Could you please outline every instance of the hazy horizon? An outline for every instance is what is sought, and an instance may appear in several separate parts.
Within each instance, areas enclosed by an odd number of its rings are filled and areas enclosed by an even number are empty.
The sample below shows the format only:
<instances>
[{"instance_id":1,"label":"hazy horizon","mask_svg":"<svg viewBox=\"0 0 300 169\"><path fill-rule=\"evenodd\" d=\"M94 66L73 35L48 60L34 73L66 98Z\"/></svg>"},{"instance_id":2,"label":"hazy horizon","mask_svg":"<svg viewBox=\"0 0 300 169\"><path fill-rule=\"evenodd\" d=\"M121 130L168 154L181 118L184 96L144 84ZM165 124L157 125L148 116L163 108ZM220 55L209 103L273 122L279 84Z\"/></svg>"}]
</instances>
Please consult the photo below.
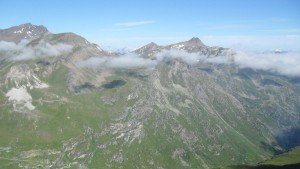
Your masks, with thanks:
<instances>
[{"instance_id":1,"label":"hazy horizon","mask_svg":"<svg viewBox=\"0 0 300 169\"><path fill-rule=\"evenodd\" d=\"M300 168L300 0L256 0L240 1L202 0L142 1L138 0L120 1L116 0L104 1L89 0L85 1L71 1L49 0L41 1L27 0L0 0L0 168L77 168L81 169L108 168L128 169L135 168L177 169L244 168L258 169L265 168Z\"/></svg>"},{"instance_id":2,"label":"hazy horizon","mask_svg":"<svg viewBox=\"0 0 300 169\"><path fill-rule=\"evenodd\" d=\"M153 42L162 45L184 41L194 37L198 37L206 44L210 46L220 46L232 48L238 48L254 50L273 50L277 49L286 50L300 50L300 23L299 19L300 13L298 9L300 2L295 0L261 1L256 0L250 2L228 1L224 2L214 1L190 1L186 2L180 1L173 1L172 3L157 1L146 2L134 1L118 2L88 1L84 3L79 1L75 1L71 4L67 2L55 1L0 1L0 30L13 26L29 22L36 25L43 25L48 28L50 32L56 33L69 32L73 32L82 36L104 48L126 48L133 49L138 48L148 43Z\"/></svg>"}]
</instances>

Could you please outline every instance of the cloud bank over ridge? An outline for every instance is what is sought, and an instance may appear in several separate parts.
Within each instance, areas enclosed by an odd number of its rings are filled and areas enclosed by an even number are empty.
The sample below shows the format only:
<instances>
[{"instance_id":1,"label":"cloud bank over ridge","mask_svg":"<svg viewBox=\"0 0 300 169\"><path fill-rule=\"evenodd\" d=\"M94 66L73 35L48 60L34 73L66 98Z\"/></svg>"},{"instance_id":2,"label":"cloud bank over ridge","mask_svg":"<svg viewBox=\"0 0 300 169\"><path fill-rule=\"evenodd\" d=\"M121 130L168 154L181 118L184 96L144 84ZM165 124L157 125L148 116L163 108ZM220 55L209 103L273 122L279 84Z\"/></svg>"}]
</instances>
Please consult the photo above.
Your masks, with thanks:
<instances>
[{"instance_id":1,"label":"cloud bank over ridge","mask_svg":"<svg viewBox=\"0 0 300 169\"><path fill-rule=\"evenodd\" d=\"M29 41L25 40L22 40L21 42L17 44L12 42L0 41L0 53L4 53L4 56L8 57L9 59L17 61L18 60L27 60L36 58L41 57L46 57L57 56L68 53L72 50L72 46L70 45L59 43L54 45L41 41L35 46L28 46Z\"/></svg>"},{"instance_id":2,"label":"cloud bank over ridge","mask_svg":"<svg viewBox=\"0 0 300 169\"><path fill-rule=\"evenodd\" d=\"M116 68L131 68L146 67L150 67L154 68L158 63L164 60L173 59L177 59L182 61L190 65L194 65L199 62L203 62L213 64L233 64L241 68L250 68L258 70L264 70L283 75L290 76L300 76L300 52L288 52L284 53L264 52L247 52L237 51L232 54L222 56L212 57L208 57L204 55L197 53L188 53L182 50L177 50L174 49L170 50L165 50L155 55L155 59L145 58L140 57L136 54L132 53L128 53L117 57L92 57L86 60L83 60L77 63L79 66L88 67L101 68L105 67Z\"/></svg>"},{"instance_id":3,"label":"cloud bank over ridge","mask_svg":"<svg viewBox=\"0 0 300 169\"><path fill-rule=\"evenodd\" d=\"M182 50L170 49L172 50L164 50L155 55L155 59L143 58L134 53L129 53L116 57L107 56L101 57L98 56L92 57L86 60L82 60L78 62L78 66L99 68L103 67L116 68L137 68L141 67L154 68L159 62L170 59L178 59L190 65L194 65L199 62L203 62L213 64L233 64L241 68L250 68L258 70L263 70L288 76L296 77L300 77L300 52L286 52L282 53L266 52L261 52L241 51L243 50L235 51L234 55L210 57L197 53L188 53ZM48 57L63 55L68 53L72 50L72 46L60 43L52 45L41 40L37 45L33 46L28 45L28 41L24 40L17 44L12 42L0 41L0 55L14 61Z\"/></svg>"}]
</instances>

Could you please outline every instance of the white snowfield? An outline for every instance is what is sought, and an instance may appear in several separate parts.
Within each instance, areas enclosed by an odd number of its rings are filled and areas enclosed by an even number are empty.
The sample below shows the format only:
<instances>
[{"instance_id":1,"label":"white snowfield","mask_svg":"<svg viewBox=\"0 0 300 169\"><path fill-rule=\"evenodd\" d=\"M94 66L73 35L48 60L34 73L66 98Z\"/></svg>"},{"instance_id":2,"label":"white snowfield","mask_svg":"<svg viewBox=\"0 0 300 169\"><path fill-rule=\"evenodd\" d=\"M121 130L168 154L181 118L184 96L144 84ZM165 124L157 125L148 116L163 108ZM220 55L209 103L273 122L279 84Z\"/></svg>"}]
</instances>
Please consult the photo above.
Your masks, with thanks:
<instances>
[{"instance_id":1,"label":"white snowfield","mask_svg":"<svg viewBox=\"0 0 300 169\"><path fill-rule=\"evenodd\" d=\"M20 88L13 88L6 93L6 97L8 97L8 100L14 103L14 108L16 104L20 104L24 106L25 107L30 110L34 110L35 108L32 104L32 99L31 95L27 92L27 90L25 86L21 86Z\"/></svg>"},{"instance_id":2,"label":"white snowfield","mask_svg":"<svg viewBox=\"0 0 300 169\"><path fill-rule=\"evenodd\" d=\"M35 73L25 64L20 64L22 65L13 66L10 70L6 76L6 84L12 84L15 86L9 90L6 94L6 97L8 97L8 101L12 103L14 108L14 110L19 111L24 109L33 110L36 108L32 105L32 97L28 91L29 90L31 90L35 88L40 89L48 88L50 86L49 85L41 81Z\"/></svg>"}]
</instances>

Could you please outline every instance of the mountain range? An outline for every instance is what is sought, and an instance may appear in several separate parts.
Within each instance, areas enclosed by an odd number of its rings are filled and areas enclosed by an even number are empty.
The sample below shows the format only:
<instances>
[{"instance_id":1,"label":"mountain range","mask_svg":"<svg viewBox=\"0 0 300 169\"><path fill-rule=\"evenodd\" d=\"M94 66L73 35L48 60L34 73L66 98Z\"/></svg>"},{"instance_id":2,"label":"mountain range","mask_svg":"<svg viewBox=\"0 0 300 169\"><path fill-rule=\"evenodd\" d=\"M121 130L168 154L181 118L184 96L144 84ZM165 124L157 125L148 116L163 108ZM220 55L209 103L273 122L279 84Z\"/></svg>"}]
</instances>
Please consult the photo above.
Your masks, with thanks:
<instances>
[{"instance_id":1,"label":"mountain range","mask_svg":"<svg viewBox=\"0 0 300 169\"><path fill-rule=\"evenodd\" d=\"M243 67L236 64L237 55L232 49L206 46L199 38L194 37L187 41L162 46L152 42L134 51L123 53L105 51L99 46L74 33L65 33L53 34L43 26L38 26L29 23L0 30L0 168L169 168L211 168L231 165L254 164L294 147L300 144L300 77L283 75L272 71Z\"/></svg>"},{"instance_id":2,"label":"mountain range","mask_svg":"<svg viewBox=\"0 0 300 169\"><path fill-rule=\"evenodd\" d=\"M142 56L146 57L150 57L155 55L163 50L170 50L172 49L183 50L189 53L198 53L209 56L213 56L224 55L228 50L228 49L220 47L209 47L203 44L201 40L199 38L195 37L194 37L190 39L190 40L173 44L165 46L160 46L153 42L150 43L134 51L136 53Z\"/></svg>"}]
</instances>

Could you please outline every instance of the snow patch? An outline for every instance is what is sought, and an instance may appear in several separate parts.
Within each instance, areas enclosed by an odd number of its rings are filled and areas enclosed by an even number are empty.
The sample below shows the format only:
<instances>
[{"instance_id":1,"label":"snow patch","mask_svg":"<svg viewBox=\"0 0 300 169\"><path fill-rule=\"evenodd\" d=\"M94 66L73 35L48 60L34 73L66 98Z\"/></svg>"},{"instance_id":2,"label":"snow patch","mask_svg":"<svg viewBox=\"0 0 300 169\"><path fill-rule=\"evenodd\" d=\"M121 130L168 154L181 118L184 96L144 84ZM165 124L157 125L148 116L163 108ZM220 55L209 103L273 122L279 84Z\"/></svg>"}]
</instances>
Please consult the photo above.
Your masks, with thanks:
<instances>
[{"instance_id":1,"label":"snow patch","mask_svg":"<svg viewBox=\"0 0 300 169\"><path fill-rule=\"evenodd\" d=\"M178 44L180 45L176 45L171 48L176 48L180 50L181 49L185 47L183 44Z\"/></svg>"},{"instance_id":2,"label":"snow patch","mask_svg":"<svg viewBox=\"0 0 300 169\"><path fill-rule=\"evenodd\" d=\"M101 51L104 51L98 46L97 44L97 49Z\"/></svg>"},{"instance_id":3,"label":"snow patch","mask_svg":"<svg viewBox=\"0 0 300 169\"><path fill-rule=\"evenodd\" d=\"M24 32L20 30L19 30L18 31L14 31L15 34L19 33L17 34L20 34Z\"/></svg>"},{"instance_id":4,"label":"snow patch","mask_svg":"<svg viewBox=\"0 0 300 169\"><path fill-rule=\"evenodd\" d=\"M32 35L32 32L31 31L27 31L27 35L30 37L34 37Z\"/></svg>"},{"instance_id":5,"label":"snow patch","mask_svg":"<svg viewBox=\"0 0 300 169\"><path fill-rule=\"evenodd\" d=\"M30 110L34 110L35 108L32 104L32 99L31 95L27 92L27 90L25 86L21 86L20 88L13 88L6 93L6 97L8 97L8 100L12 102L13 102L14 108L17 105L23 105L23 107L25 107Z\"/></svg>"}]
</instances>

